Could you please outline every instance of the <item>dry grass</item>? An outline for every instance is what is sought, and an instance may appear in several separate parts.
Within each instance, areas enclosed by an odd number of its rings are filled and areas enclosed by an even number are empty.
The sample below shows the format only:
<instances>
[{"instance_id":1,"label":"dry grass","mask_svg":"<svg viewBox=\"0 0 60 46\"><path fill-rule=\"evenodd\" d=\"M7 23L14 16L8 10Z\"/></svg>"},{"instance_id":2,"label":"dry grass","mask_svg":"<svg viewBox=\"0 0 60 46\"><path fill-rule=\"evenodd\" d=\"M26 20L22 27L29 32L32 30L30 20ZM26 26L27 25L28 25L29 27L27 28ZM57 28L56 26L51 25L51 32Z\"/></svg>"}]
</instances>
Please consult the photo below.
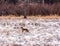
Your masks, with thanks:
<instances>
[{"instance_id":1,"label":"dry grass","mask_svg":"<svg viewBox=\"0 0 60 46\"><path fill-rule=\"evenodd\" d=\"M40 15L36 16L29 16L27 17L31 19L35 18L39 18L40 20L40 18L45 19L57 19L55 18L59 19L60 17L60 16L56 15L47 16L49 15L45 16L41 16Z\"/></svg>"},{"instance_id":2,"label":"dry grass","mask_svg":"<svg viewBox=\"0 0 60 46\"><path fill-rule=\"evenodd\" d=\"M37 15L39 16L27 16L28 19L40 18L39 19L41 18L44 19L59 19L60 17L60 16L56 15L47 16L43 16ZM17 18L24 19L24 16L18 16L10 15L8 16L0 16L0 18L9 19L16 19Z\"/></svg>"}]
</instances>

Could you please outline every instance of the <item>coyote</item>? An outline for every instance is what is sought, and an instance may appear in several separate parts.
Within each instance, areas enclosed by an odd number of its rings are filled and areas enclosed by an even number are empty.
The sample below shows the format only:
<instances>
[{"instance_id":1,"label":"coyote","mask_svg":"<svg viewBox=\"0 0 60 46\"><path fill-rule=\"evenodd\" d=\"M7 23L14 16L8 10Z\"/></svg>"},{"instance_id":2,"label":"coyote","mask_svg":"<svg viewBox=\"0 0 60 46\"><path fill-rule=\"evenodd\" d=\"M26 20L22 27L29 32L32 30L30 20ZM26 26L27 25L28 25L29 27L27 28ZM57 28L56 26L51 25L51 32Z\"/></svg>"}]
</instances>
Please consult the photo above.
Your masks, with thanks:
<instances>
[{"instance_id":1,"label":"coyote","mask_svg":"<svg viewBox=\"0 0 60 46\"><path fill-rule=\"evenodd\" d=\"M29 30L25 28L21 27L23 33L24 32L29 32Z\"/></svg>"}]
</instances>

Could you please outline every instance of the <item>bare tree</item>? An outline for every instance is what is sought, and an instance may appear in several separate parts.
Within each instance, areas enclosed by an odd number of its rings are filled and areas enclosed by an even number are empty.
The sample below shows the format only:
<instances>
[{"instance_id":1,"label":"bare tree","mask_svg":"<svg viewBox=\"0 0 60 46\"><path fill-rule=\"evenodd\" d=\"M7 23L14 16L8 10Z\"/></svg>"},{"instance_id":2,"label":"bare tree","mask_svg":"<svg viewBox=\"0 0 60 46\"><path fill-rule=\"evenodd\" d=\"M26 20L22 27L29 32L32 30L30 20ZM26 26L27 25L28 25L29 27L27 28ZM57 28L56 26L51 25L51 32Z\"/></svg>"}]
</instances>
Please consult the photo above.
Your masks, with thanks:
<instances>
[{"instance_id":1,"label":"bare tree","mask_svg":"<svg viewBox=\"0 0 60 46\"><path fill-rule=\"evenodd\" d=\"M27 0L24 0L24 18L27 18Z\"/></svg>"},{"instance_id":2,"label":"bare tree","mask_svg":"<svg viewBox=\"0 0 60 46\"><path fill-rule=\"evenodd\" d=\"M44 0L42 0L42 3L44 7Z\"/></svg>"},{"instance_id":3,"label":"bare tree","mask_svg":"<svg viewBox=\"0 0 60 46\"><path fill-rule=\"evenodd\" d=\"M24 18L27 18L27 8L29 1L30 0L24 0Z\"/></svg>"}]
</instances>

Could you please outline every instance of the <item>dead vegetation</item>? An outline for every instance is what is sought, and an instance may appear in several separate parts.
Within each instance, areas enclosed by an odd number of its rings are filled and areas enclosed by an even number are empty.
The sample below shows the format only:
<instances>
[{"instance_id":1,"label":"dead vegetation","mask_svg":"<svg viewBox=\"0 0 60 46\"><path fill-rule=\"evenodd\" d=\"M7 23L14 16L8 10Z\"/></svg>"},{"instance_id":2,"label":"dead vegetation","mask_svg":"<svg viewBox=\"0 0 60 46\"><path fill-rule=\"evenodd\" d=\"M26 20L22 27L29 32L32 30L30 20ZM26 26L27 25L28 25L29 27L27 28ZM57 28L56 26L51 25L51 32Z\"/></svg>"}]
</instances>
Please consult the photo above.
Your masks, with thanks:
<instances>
[{"instance_id":1,"label":"dead vegetation","mask_svg":"<svg viewBox=\"0 0 60 46\"><path fill-rule=\"evenodd\" d=\"M42 19L40 18L45 19L56 19L60 18L60 16L56 15L47 16L49 15L45 16L38 15L36 16L31 15L33 16L27 16L27 19L33 19L37 18ZM18 16L11 15L7 16L0 16L0 19L4 19L2 18L7 19L13 19L18 18L16 19L20 18L18 19L24 19L24 16L20 15L22 16ZM24 24L21 25L24 26Z\"/></svg>"}]
</instances>

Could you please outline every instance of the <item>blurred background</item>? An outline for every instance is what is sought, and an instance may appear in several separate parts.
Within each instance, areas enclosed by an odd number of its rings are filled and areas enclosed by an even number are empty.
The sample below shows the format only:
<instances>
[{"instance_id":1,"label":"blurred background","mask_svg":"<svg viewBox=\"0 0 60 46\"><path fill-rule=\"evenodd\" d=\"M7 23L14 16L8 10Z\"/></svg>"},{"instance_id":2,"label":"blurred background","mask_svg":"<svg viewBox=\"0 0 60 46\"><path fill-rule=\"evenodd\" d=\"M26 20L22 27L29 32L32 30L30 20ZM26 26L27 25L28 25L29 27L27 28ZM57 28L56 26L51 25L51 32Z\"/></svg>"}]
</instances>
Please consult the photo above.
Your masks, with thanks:
<instances>
[{"instance_id":1,"label":"blurred background","mask_svg":"<svg viewBox=\"0 0 60 46\"><path fill-rule=\"evenodd\" d=\"M7 16L11 14L11 15L18 16L24 15L27 16L25 15L32 16L33 15L34 16L38 15L42 16L51 15L49 16L53 15L57 14L55 15L60 15L60 0L0 0L0 16Z\"/></svg>"}]
</instances>

